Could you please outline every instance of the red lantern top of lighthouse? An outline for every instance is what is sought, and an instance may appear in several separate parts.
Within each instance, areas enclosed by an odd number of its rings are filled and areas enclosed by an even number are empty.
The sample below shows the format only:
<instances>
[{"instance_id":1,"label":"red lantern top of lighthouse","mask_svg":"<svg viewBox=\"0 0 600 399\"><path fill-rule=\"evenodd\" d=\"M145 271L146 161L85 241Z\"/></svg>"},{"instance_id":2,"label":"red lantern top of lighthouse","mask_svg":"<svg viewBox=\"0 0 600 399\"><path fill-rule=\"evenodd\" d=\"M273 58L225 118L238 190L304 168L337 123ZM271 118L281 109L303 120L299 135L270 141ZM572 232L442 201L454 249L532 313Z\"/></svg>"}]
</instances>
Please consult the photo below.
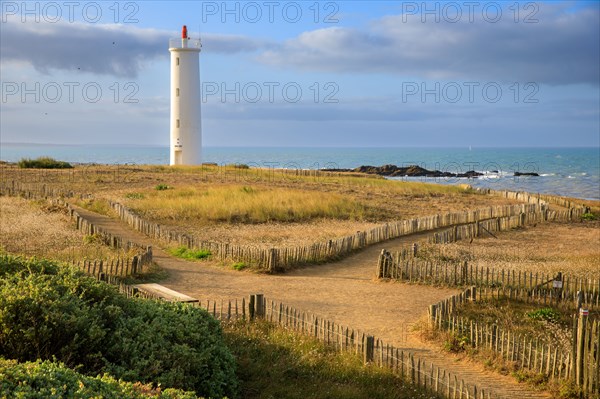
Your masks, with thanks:
<instances>
[{"instance_id":1,"label":"red lantern top of lighthouse","mask_svg":"<svg viewBox=\"0 0 600 399\"><path fill-rule=\"evenodd\" d=\"M199 51L202 46L201 42L199 38L192 38L188 37L187 25L183 25L181 32L181 37L176 39L169 39L169 50L180 51L180 50L191 51Z\"/></svg>"}]
</instances>

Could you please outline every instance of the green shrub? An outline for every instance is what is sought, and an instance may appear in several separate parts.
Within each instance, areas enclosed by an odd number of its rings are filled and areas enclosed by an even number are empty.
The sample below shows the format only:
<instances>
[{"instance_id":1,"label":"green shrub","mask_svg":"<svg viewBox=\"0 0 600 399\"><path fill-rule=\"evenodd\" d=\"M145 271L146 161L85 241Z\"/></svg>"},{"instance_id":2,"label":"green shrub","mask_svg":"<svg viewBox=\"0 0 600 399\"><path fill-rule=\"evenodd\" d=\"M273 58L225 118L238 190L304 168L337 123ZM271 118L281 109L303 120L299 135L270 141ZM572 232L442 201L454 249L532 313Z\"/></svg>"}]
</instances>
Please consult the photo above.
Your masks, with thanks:
<instances>
[{"instance_id":1,"label":"green shrub","mask_svg":"<svg viewBox=\"0 0 600 399\"><path fill-rule=\"evenodd\" d=\"M169 250L169 253L174 256L185 259L189 259L196 260L205 259L210 257L212 253L207 250L200 250L202 249L194 250L189 248L185 246L180 246Z\"/></svg>"},{"instance_id":2,"label":"green shrub","mask_svg":"<svg viewBox=\"0 0 600 399\"><path fill-rule=\"evenodd\" d=\"M170 388L163 390L147 385L120 381L109 375L91 377L83 375L67 367L63 364L46 361L19 363L13 360L0 359L0 374L2 378L0 385L0 397L5 398L37 399L60 398L94 398L115 399L143 399L147 398L166 399L197 399L196 395L192 392L187 392Z\"/></svg>"},{"instance_id":3,"label":"green shrub","mask_svg":"<svg viewBox=\"0 0 600 399\"><path fill-rule=\"evenodd\" d=\"M171 187L165 184L161 184L163 183L156 185L155 188L156 190L161 191L170 189Z\"/></svg>"},{"instance_id":4,"label":"green shrub","mask_svg":"<svg viewBox=\"0 0 600 399\"><path fill-rule=\"evenodd\" d=\"M233 164L228 164L224 166L227 168L244 169L248 169L250 168L247 164L235 163Z\"/></svg>"},{"instance_id":5,"label":"green shrub","mask_svg":"<svg viewBox=\"0 0 600 399\"><path fill-rule=\"evenodd\" d=\"M238 271L240 271L245 269L249 266L244 262L237 262L232 265L232 268Z\"/></svg>"},{"instance_id":6,"label":"green shrub","mask_svg":"<svg viewBox=\"0 0 600 399\"><path fill-rule=\"evenodd\" d=\"M50 157L39 157L35 159L23 158L17 163L20 168L34 168L53 169L57 169L74 168L70 163L63 161L59 161L54 159Z\"/></svg>"},{"instance_id":7,"label":"green shrub","mask_svg":"<svg viewBox=\"0 0 600 399\"><path fill-rule=\"evenodd\" d=\"M44 261L26 260L5 255L0 257L0 357L15 359L22 362L55 359L70 367L81 367L88 375L107 372L124 380L158 383L162 386L196 391L197 394L212 397L234 396L237 388L233 358L223 341L220 325L203 310L186 305L138 299L128 299L117 293L115 288L85 276L73 268Z\"/></svg>"},{"instance_id":8,"label":"green shrub","mask_svg":"<svg viewBox=\"0 0 600 399\"><path fill-rule=\"evenodd\" d=\"M581 216L583 220L590 221L597 220L599 216L593 213L587 212L589 213L586 213Z\"/></svg>"},{"instance_id":9,"label":"green shrub","mask_svg":"<svg viewBox=\"0 0 600 399\"><path fill-rule=\"evenodd\" d=\"M555 310L551 308L544 308L538 309L527 313L528 317L535 320L542 320L550 322L557 322L560 318L560 314Z\"/></svg>"},{"instance_id":10,"label":"green shrub","mask_svg":"<svg viewBox=\"0 0 600 399\"><path fill-rule=\"evenodd\" d=\"M444 349L450 352L454 352L456 353L464 351L470 344L469 337L463 335L455 334L451 334L448 339L444 343Z\"/></svg>"},{"instance_id":11,"label":"green shrub","mask_svg":"<svg viewBox=\"0 0 600 399\"><path fill-rule=\"evenodd\" d=\"M125 194L125 197L129 199L141 199L145 198L144 195L144 194L136 192L131 192L133 193L129 193Z\"/></svg>"}]
</instances>

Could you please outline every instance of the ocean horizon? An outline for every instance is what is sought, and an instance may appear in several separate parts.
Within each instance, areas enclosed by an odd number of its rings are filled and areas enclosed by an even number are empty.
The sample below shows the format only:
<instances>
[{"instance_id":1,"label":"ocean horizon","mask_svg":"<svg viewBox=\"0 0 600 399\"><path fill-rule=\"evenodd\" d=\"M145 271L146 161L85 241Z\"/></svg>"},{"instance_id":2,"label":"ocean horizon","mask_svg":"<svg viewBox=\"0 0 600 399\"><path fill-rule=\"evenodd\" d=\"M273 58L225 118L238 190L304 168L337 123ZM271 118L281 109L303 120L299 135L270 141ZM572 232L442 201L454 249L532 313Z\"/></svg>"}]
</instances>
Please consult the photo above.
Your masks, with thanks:
<instances>
[{"instance_id":1,"label":"ocean horizon","mask_svg":"<svg viewBox=\"0 0 600 399\"><path fill-rule=\"evenodd\" d=\"M459 178L394 178L400 180L450 184L468 183L475 187L481 187L553 194L600 201L600 147L541 147L537 148L453 147L436 148L414 147L365 148L349 147L203 147L202 162L221 164L245 164L252 167L298 169L353 168L363 165L379 166L389 164L400 166L418 165L426 169L457 173L462 173L472 170L483 173L483 177L475 179ZM65 161L82 164L150 164L167 165L169 161L169 146L71 145L2 143L0 147L0 161L16 162L23 158L35 158L41 156L48 156ZM540 176L515 177L514 172L535 172Z\"/></svg>"}]
</instances>

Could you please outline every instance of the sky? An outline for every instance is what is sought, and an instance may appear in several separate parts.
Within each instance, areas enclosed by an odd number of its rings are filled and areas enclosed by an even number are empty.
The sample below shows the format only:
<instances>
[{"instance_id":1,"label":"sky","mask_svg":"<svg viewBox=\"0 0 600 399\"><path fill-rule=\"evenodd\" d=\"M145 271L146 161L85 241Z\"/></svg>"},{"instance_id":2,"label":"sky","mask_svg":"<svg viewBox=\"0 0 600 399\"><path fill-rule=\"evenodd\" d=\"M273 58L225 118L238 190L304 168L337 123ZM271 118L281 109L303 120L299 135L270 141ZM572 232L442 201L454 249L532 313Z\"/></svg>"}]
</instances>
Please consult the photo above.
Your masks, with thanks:
<instances>
[{"instance_id":1,"label":"sky","mask_svg":"<svg viewBox=\"0 0 600 399\"><path fill-rule=\"evenodd\" d=\"M203 45L200 57L202 134L204 146L315 147L409 147L438 146L519 147L600 146L600 3L589 1L510 2L492 1L193 1L82 1L30 2L1 1L0 49L1 97L0 143L143 145L169 146L169 38L180 38L181 26L187 24L190 37L200 37Z\"/></svg>"}]
</instances>

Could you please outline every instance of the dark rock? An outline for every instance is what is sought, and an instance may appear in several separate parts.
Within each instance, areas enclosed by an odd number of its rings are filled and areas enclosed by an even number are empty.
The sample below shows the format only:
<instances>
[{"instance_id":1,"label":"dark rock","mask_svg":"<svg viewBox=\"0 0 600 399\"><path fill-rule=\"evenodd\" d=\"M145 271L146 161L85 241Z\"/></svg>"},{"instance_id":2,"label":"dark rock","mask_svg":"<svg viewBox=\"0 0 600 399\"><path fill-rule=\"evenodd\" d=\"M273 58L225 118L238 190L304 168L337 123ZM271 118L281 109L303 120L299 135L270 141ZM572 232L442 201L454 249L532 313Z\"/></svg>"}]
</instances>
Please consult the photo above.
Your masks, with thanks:
<instances>
[{"instance_id":1,"label":"dark rock","mask_svg":"<svg viewBox=\"0 0 600 399\"><path fill-rule=\"evenodd\" d=\"M539 174L534 172L514 172L514 176L539 176Z\"/></svg>"},{"instance_id":2,"label":"dark rock","mask_svg":"<svg viewBox=\"0 0 600 399\"><path fill-rule=\"evenodd\" d=\"M411 165L407 167L400 167L388 164L379 167L367 165L360 166L352 170L353 172L371 174L375 174L383 176L398 177L458 177L475 178L483 175L484 174L474 171L468 171L465 173L460 173L442 172L438 170L428 170L417 165ZM333 171L348 171L343 169L339 169L337 170L330 170Z\"/></svg>"}]
</instances>

